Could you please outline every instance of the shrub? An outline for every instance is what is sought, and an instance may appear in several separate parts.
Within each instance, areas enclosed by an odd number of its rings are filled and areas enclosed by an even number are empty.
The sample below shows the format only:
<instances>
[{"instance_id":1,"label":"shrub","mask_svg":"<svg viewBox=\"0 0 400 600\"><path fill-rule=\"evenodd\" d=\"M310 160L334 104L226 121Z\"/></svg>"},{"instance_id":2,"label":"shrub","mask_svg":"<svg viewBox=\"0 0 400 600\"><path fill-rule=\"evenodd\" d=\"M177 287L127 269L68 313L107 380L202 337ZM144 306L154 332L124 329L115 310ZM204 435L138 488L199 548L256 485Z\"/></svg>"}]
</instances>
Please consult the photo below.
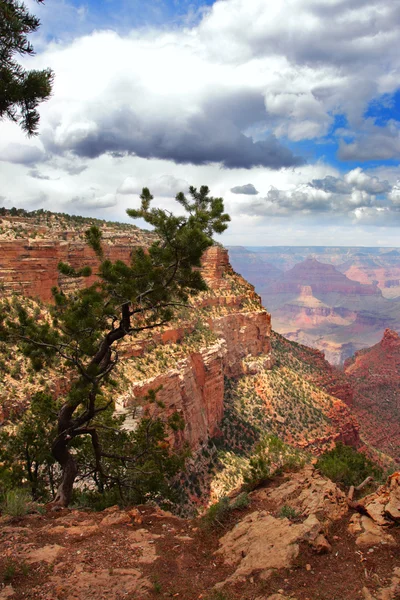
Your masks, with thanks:
<instances>
[{"instance_id":1,"label":"shrub","mask_svg":"<svg viewBox=\"0 0 400 600\"><path fill-rule=\"evenodd\" d=\"M24 562L17 562L12 559L8 559L5 563L2 574L2 579L5 584L13 580L15 577L22 576L26 577L29 572L29 565Z\"/></svg>"},{"instance_id":2,"label":"shrub","mask_svg":"<svg viewBox=\"0 0 400 600\"><path fill-rule=\"evenodd\" d=\"M223 496L214 504L210 506L210 507L206 513L202 518L202 524L206 529L210 529L216 526L221 526L227 519L230 512L230 505L228 496Z\"/></svg>"},{"instance_id":3,"label":"shrub","mask_svg":"<svg viewBox=\"0 0 400 600\"><path fill-rule=\"evenodd\" d=\"M240 494L231 502L229 498L226 496L221 497L216 503L211 506L202 518L202 526L206 529L211 529L217 527L221 527L226 522L233 511L238 510L242 510L248 507L250 503L250 498L246 492Z\"/></svg>"},{"instance_id":4,"label":"shrub","mask_svg":"<svg viewBox=\"0 0 400 600\"><path fill-rule=\"evenodd\" d=\"M298 450L286 444L276 436L272 435L267 435L256 445L254 454L250 457L249 464L249 468L244 477L245 484L252 489L256 487L273 476L282 472L297 469L304 465L305 461L305 455L301 454Z\"/></svg>"},{"instance_id":5,"label":"shrub","mask_svg":"<svg viewBox=\"0 0 400 600\"><path fill-rule=\"evenodd\" d=\"M299 516L299 515L298 511L289 505L284 504L281 508L279 512L279 518L284 518L293 519Z\"/></svg>"},{"instance_id":6,"label":"shrub","mask_svg":"<svg viewBox=\"0 0 400 600\"><path fill-rule=\"evenodd\" d=\"M5 499L3 503L2 508L3 513L12 517L20 517L25 515L28 513L30 500L27 494L24 490L10 490L6 492Z\"/></svg>"},{"instance_id":7,"label":"shrub","mask_svg":"<svg viewBox=\"0 0 400 600\"><path fill-rule=\"evenodd\" d=\"M323 454L319 459L316 466L322 474L340 485L348 487L352 485L357 486L369 476L372 476L379 481L383 475L382 469L374 463L362 453L358 452L353 448L342 443L339 441L334 449Z\"/></svg>"},{"instance_id":8,"label":"shrub","mask_svg":"<svg viewBox=\"0 0 400 600\"><path fill-rule=\"evenodd\" d=\"M243 492L236 497L230 505L230 509L233 510L239 510L244 509L248 507L250 503L250 498L248 494L249 493Z\"/></svg>"}]
</instances>

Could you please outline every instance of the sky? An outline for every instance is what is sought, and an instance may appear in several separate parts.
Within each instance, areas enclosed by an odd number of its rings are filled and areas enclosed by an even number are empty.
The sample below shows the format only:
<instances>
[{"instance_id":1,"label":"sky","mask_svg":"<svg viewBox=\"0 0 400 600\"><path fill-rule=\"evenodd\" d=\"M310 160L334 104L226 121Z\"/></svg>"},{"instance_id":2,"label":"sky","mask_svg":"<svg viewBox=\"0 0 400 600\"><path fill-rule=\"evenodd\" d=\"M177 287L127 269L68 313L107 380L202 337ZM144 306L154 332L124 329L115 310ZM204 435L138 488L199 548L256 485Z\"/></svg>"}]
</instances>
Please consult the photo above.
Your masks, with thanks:
<instances>
[{"instance_id":1,"label":"sky","mask_svg":"<svg viewBox=\"0 0 400 600\"><path fill-rule=\"evenodd\" d=\"M42 20L40 30L31 37L37 55L21 60L27 69L51 67L56 75L52 98L40 106L40 129L38 137L28 139L15 123L0 120L0 206L45 209L127 222L126 210L138 206L141 188L150 187L155 204L179 212L174 199L177 192L207 184L213 196L222 196L233 222L219 240L226 245L329 245L400 246L400 0L145 0L47 0L44 5L28 0L27 7Z\"/></svg>"}]
</instances>

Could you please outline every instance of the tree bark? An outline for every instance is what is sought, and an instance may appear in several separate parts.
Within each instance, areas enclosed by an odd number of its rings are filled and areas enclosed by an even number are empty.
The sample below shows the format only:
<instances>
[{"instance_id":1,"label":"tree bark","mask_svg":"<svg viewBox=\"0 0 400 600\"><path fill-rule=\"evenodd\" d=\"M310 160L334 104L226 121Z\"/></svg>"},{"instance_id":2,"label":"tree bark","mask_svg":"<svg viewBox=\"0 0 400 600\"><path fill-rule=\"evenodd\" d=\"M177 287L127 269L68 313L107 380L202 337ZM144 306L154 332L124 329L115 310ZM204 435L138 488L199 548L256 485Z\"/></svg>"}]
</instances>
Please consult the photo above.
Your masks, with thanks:
<instances>
[{"instance_id":1,"label":"tree bark","mask_svg":"<svg viewBox=\"0 0 400 600\"><path fill-rule=\"evenodd\" d=\"M78 472L77 464L75 459L68 449L68 442L63 435L54 442L52 449L52 454L62 467L62 478L53 502L54 505L62 507L67 507L71 501L74 482Z\"/></svg>"}]
</instances>

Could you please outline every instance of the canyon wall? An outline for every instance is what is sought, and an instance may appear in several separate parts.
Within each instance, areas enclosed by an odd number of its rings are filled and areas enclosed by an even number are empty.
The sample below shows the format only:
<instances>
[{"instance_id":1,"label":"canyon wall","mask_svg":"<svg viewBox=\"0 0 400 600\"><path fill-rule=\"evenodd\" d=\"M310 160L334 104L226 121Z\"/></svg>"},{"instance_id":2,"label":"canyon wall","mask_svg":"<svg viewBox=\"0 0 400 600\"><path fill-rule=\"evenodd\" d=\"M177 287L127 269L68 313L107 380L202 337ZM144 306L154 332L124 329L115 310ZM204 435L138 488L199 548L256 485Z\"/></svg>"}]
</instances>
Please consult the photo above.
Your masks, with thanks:
<instances>
[{"instance_id":1,"label":"canyon wall","mask_svg":"<svg viewBox=\"0 0 400 600\"><path fill-rule=\"evenodd\" d=\"M134 407L142 405L149 390L160 388L156 398L164 404L163 413L169 416L175 412L181 413L185 423L184 438L194 450L203 442L217 434L219 425L224 413L225 377L236 378L246 373L248 369L246 362L252 357L262 356L264 368L270 368L273 363L270 344L271 328L270 314L261 309L250 312L234 312L227 315L208 319L209 328L217 338L215 342L197 351L191 352L171 368L166 368L159 374L139 380L132 380L127 390L119 399L119 410L129 414ZM174 334L177 330L169 329L169 334L162 343L166 344L179 342L179 336ZM147 406L151 413L157 412L157 406ZM181 439L178 435L177 442Z\"/></svg>"},{"instance_id":2,"label":"canyon wall","mask_svg":"<svg viewBox=\"0 0 400 600\"><path fill-rule=\"evenodd\" d=\"M59 262L65 262L76 268L80 268L84 265L91 267L94 274L90 277L78 281L79 285L89 285L94 282L96 269L99 262L93 250L83 241L74 239L70 240L60 240L48 239L36 240L17 239L13 240L0 240L0 281L6 293L15 292L19 294L47 302L52 300L52 288L56 286L66 289L73 281L60 274L57 269ZM110 237L105 239L104 247L106 259L129 262L131 247L138 244L141 238L133 236L120 236L113 239ZM73 280L76 286L77 280Z\"/></svg>"}]
</instances>

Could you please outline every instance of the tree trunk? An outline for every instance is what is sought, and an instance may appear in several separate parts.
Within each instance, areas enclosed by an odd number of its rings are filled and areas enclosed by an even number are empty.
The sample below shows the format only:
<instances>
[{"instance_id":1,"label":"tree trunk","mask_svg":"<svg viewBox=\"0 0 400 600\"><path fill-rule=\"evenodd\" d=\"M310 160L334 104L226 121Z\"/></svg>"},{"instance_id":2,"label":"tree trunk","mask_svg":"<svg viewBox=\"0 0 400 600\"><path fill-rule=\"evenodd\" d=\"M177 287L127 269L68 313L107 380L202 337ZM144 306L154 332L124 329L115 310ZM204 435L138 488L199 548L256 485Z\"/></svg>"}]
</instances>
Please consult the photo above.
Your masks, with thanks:
<instances>
[{"instance_id":1,"label":"tree trunk","mask_svg":"<svg viewBox=\"0 0 400 600\"><path fill-rule=\"evenodd\" d=\"M63 438L61 439L57 439L52 448L52 453L54 457L62 467L62 479L53 502L53 504L62 507L67 507L71 501L74 482L78 472L77 464L75 459L68 449L68 441Z\"/></svg>"}]
</instances>

